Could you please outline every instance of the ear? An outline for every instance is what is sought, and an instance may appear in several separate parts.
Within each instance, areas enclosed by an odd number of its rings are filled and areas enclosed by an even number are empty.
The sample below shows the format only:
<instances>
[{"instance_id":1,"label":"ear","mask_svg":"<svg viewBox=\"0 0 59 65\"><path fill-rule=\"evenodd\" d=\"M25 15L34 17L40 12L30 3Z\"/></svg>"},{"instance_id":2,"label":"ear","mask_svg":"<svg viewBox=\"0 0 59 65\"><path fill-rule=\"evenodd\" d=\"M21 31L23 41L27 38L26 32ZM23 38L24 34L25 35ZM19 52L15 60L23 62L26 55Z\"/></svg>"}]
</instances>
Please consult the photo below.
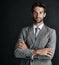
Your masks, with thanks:
<instances>
[{"instance_id":1,"label":"ear","mask_svg":"<svg viewBox=\"0 0 59 65\"><path fill-rule=\"evenodd\" d=\"M44 17L46 17L46 13L44 13Z\"/></svg>"}]
</instances>

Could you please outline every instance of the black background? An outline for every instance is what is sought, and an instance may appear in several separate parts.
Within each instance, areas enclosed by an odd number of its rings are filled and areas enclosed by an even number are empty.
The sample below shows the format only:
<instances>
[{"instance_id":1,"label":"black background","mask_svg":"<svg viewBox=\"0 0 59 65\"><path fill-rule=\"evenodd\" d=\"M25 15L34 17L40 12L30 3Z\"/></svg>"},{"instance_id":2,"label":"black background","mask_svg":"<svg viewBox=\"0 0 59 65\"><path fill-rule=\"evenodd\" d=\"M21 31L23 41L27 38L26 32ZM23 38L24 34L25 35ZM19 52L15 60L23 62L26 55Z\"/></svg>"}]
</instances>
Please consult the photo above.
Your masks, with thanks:
<instances>
[{"instance_id":1,"label":"black background","mask_svg":"<svg viewBox=\"0 0 59 65\"><path fill-rule=\"evenodd\" d=\"M0 15L1 20L0 18L1 21L0 22L1 26L0 24L1 28L0 30L1 32L1 37L0 35L1 41L0 46L1 50L0 48L0 55L1 53L0 57L1 55L0 60L1 60L0 63L2 65L20 65L20 59L16 59L14 56L14 48L18 38L18 36L23 26L24 27L28 25L31 25L32 23L31 11L31 7L33 3L35 0L3 0L0 2L1 4L0 12L1 10ZM59 0L39 0L37 1L42 2L46 4L47 8L47 15L45 20L45 24L55 29L56 29L57 35L57 39L56 50L55 55L52 60L53 61L53 65L59 65L59 61L58 63L59 59L58 61L59 55Z\"/></svg>"}]
</instances>

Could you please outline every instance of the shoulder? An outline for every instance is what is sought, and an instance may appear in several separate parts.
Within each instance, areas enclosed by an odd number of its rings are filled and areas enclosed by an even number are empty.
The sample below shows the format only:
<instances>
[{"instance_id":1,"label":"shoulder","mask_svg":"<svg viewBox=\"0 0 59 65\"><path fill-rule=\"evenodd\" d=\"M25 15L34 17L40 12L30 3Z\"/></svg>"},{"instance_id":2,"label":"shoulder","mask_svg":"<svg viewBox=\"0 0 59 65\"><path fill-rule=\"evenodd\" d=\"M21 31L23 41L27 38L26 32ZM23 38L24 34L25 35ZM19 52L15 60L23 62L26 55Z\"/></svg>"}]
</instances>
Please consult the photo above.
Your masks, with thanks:
<instances>
[{"instance_id":1,"label":"shoulder","mask_svg":"<svg viewBox=\"0 0 59 65\"><path fill-rule=\"evenodd\" d=\"M55 29L50 27L46 25L44 26L48 29L46 30L53 31L57 31Z\"/></svg>"},{"instance_id":2,"label":"shoulder","mask_svg":"<svg viewBox=\"0 0 59 65\"><path fill-rule=\"evenodd\" d=\"M56 33L56 30L55 29L50 27L46 25L44 26L46 27L48 31L52 32L55 31Z\"/></svg>"},{"instance_id":3,"label":"shoulder","mask_svg":"<svg viewBox=\"0 0 59 65\"><path fill-rule=\"evenodd\" d=\"M32 26L26 26L28 27L24 27L23 26L22 31L27 32L31 29Z\"/></svg>"}]
</instances>

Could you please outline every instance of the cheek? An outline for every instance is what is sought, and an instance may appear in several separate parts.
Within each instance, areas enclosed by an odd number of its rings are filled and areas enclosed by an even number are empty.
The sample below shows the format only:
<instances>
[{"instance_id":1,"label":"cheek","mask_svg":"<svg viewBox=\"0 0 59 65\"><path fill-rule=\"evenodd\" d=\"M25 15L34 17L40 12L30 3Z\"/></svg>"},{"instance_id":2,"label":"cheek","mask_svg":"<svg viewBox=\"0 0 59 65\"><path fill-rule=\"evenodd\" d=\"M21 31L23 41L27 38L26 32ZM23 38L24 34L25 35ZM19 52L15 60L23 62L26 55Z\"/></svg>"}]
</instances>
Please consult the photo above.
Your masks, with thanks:
<instances>
[{"instance_id":1,"label":"cheek","mask_svg":"<svg viewBox=\"0 0 59 65\"><path fill-rule=\"evenodd\" d=\"M46 15L47 14L42 14L42 17L45 17Z\"/></svg>"},{"instance_id":2,"label":"cheek","mask_svg":"<svg viewBox=\"0 0 59 65\"><path fill-rule=\"evenodd\" d=\"M42 14L39 16L42 18L46 17Z\"/></svg>"},{"instance_id":3,"label":"cheek","mask_svg":"<svg viewBox=\"0 0 59 65\"><path fill-rule=\"evenodd\" d=\"M32 15L35 19L37 15L35 14Z\"/></svg>"}]
</instances>

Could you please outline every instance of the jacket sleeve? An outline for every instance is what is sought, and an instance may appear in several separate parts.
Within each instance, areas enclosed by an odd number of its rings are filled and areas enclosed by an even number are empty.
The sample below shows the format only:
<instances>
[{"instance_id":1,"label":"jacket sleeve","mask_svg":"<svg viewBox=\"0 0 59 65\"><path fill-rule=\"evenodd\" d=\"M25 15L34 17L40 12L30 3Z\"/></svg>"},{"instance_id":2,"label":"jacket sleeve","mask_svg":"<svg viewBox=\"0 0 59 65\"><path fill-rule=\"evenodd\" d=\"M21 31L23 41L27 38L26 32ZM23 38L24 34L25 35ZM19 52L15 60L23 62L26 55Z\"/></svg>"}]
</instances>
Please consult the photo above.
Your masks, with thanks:
<instances>
[{"instance_id":1,"label":"jacket sleeve","mask_svg":"<svg viewBox=\"0 0 59 65\"><path fill-rule=\"evenodd\" d=\"M46 48L52 48L54 52L53 55L50 56L52 57L38 55L34 56L34 58L43 59L52 59L54 55L56 47L56 31L54 30L52 30L49 35L49 41L47 43Z\"/></svg>"},{"instance_id":2,"label":"jacket sleeve","mask_svg":"<svg viewBox=\"0 0 59 65\"><path fill-rule=\"evenodd\" d=\"M32 57L32 50L31 49L25 50L24 50L20 48L15 47L15 49L14 54L16 58L21 58ZM26 37L26 32L25 28L23 29L22 30L20 34L19 38L18 42L19 41L23 40L25 43Z\"/></svg>"}]
</instances>

